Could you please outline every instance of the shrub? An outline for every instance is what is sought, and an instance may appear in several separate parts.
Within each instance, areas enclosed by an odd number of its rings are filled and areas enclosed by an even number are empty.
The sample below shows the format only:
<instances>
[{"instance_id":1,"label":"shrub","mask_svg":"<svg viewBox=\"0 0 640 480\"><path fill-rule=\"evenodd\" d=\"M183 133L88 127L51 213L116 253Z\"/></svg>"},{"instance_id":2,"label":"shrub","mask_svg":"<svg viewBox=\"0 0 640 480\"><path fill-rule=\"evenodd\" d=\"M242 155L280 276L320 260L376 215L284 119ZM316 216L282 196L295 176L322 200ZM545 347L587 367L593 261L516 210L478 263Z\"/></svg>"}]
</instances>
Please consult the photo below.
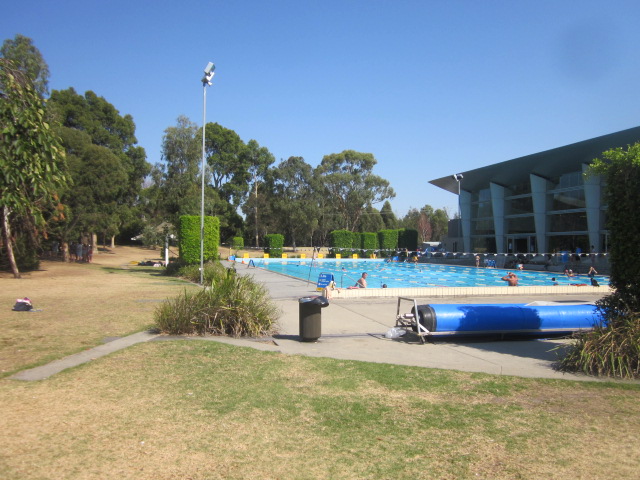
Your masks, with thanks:
<instances>
[{"instance_id":1,"label":"shrub","mask_svg":"<svg viewBox=\"0 0 640 480\"><path fill-rule=\"evenodd\" d=\"M627 149L617 148L604 152L601 159L596 159L590 166L588 174L602 175L605 182L605 201L608 206L607 225L610 232L611 248L610 252L611 272L610 282L615 291L597 302L598 307L604 318L603 326L579 336L560 363L562 370L578 370L588 373L624 377L640 377L640 278L637 273L640 268L640 201L640 143L636 143Z\"/></svg>"},{"instance_id":2,"label":"shrub","mask_svg":"<svg viewBox=\"0 0 640 480\"><path fill-rule=\"evenodd\" d=\"M640 377L640 313L631 314L627 313L613 319L613 325L607 322L606 326L597 326L593 331L579 334L574 342L560 362L560 369L566 371L581 371L588 374L614 376L626 378ZM600 306L606 302L606 298L598 302Z\"/></svg>"},{"instance_id":3,"label":"shrub","mask_svg":"<svg viewBox=\"0 0 640 480\"><path fill-rule=\"evenodd\" d=\"M217 269L211 282L211 287L193 292L185 291L176 298L167 300L156 309L155 316L156 324L161 331L171 334L227 335L236 337L243 336L261 336L275 333L277 319L280 313L277 307L269 296L264 286L257 283L250 277L237 275L234 269Z\"/></svg>"},{"instance_id":4,"label":"shrub","mask_svg":"<svg viewBox=\"0 0 640 480\"><path fill-rule=\"evenodd\" d=\"M244 248L244 238L242 237L233 237L231 244L233 249L238 250Z\"/></svg>"},{"instance_id":5,"label":"shrub","mask_svg":"<svg viewBox=\"0 0 640 480\"><path fill-rule=\"evenodd\" d=\"M266 247L264 248L264 252L269 254L270 258L281 258L282 256L284 244L284 236L280 234L267 234L264 238Z\"/></svg>"},{"instance_id":6,"label":"shrub","mask_svg":"<svg viewBox=\"0 0 640 480\"><path fill-rule=\"evenodd\" d=\"M365 252L365 254L370 256L374 251L378 249L378 237L376 233L369 232L365 232L361 234L361 238L362 242L361 247Z\"/></svg>"},{"instance_id":7,"label":"shrub","mask_svg":"<svg viewBox=\"0 0 640 480\"><path fill-rule=\"evenodd\" d=\"M411 251L416 251L418 246L418 231L414 229L400 229L398 232L398 248L405 248Z\"/></svg>"},{"instance_id":8,"label":"shrub","mask_svg":"<svg viewBox=\"0 0 640 480\"><path fill-rule=\"evenodd\" d=\"M187 264L199 264L200 260L200 234L201 216L194 216L185 215L180 217L179 240L180 257L183 262ZM205 216L204 219L204 248L203 255L205 261L218 258L218 247L220 240L220 220L216 217Z\"/></svg>"},{"instance_id":9,"label":"shrub","mask_svg":"<svg viewBox=\"0 0 640 480\"><path fill-rule=\"evenodd\" d=\"M382 230L378 232L379 244L380 250L387 252L392 252L396 250L398 246L398 230L393 229L391 230Z\"/></svg>"},{"instance_id":10,"label":"shrub","mask_svg":"<svg viewBox=\"0 0 640 480\"><path fill-rule=\"evenodd\" d=\"M359 248L360 245L354 244L354 233L347 230L334 230L329 235L330 254L334 256L337 252L343 255L349 255L353 248Z\"/></svg>"}]
</instances>

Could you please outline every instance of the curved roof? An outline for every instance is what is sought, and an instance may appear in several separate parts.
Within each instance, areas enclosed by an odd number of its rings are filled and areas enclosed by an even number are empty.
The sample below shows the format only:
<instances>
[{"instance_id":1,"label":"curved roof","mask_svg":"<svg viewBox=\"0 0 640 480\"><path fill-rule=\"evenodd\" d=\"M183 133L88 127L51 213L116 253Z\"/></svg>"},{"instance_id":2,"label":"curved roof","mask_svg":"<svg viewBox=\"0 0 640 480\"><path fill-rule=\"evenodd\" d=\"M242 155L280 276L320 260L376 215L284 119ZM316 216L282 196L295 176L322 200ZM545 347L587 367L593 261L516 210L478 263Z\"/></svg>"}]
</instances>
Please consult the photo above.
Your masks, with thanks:
<instances>
[{"instance_id":1,"label":"curved roof","mask_svg":"<svg viewBox=\"0 0 640 480\"><path fill-rule=\"evenodd\" d=\"M581 170L581 165L590 163L608 149L619 147L625 147L640 141L640 126L629 129L526 156L463 172L455 172L450 175L437 179L429 181L429 183L455 194L459 194L457 181L453 177L454 173L462 173L463 177L459 188L466 191L477 191L489 187L490 182L505 186L528 182L530 173L546 178L551 178L563 173Z\"/></svg>"}]
</instances>

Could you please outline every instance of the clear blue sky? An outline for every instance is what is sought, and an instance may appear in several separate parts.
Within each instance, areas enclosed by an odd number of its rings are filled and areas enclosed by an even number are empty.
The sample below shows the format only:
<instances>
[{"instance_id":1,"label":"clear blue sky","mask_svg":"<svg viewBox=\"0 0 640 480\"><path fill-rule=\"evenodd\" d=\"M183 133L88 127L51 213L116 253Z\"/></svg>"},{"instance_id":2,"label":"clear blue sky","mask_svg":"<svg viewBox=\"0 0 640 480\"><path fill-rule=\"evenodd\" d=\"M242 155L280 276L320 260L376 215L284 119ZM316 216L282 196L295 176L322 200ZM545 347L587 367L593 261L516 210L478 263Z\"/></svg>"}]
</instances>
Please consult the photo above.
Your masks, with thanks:
<instances>
[{"instance_id":1,"label":"clear blue sky","mask_svg":"<svg viewBox=\"0 0 640 480\"><path fill-rule=\"evenodd\" d=\"M202 122L202 71L209 60L217 65L214 85L207 90L207 120L234 130L246 141L255 139L279 160L298 155L315 167L324 155L348 149L374 153L378 163L374 172L390 181L398 196L391 202L398 216L426 204L456 212L456 196L428 184L429 180L640 125L640 53L640 3L636 0L602 0L468 1L293 0L213 1L73 0L20 2L4 0L0 12L0 42L19 33L31 37L51 68L50 89L74 88L80 93L90 90L105 98L123 114L131 114L136 122L138 143L146 149L149 163L160 162L163 131L183 113L200 126Z\"/></svg>"}]
</instances>

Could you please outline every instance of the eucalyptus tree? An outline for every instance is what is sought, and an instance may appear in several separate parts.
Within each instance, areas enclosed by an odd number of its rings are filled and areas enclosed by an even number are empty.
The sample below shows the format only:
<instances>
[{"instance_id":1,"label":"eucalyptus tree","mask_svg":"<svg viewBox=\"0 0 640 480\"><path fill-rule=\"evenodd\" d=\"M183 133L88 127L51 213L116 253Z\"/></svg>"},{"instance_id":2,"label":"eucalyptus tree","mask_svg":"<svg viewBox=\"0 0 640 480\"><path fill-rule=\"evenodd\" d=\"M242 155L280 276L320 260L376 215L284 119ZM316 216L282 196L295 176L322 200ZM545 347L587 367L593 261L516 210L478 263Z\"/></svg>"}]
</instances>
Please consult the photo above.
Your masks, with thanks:
<instances>
[{"instance_id":1,"label":"eucalyptus tree","mask_svg":"<svg viewBox=\"0 0 640 480\"><path fill-rule=\"evenodd\" d=\"M226 128L216 123L207 123L205 131L205 156L209 169L211 184L221 198L237 208L248 193L250 178L248 158L245 154L245 144L236 132Z\"/></svg>"},{"instance_id":2,"label":"eucalyptus tree","mask_svg":"<svg viewBox=\"0 0 640 480\"><path fill-rule=\"evenodd\" d=\"M0 48L0 55L4 58L13 62L15 67L26 74L31 80L39 96L44 98L48 93L49 68L41 53L35 46L30 38L17 33L14 38L5 40Z\"/></svg>"},{"instance_id":3,"label":"eucalyptus tree","mask_svg":"<svg viewBox=\"0 0 640 480\"><path fill-rule=\"evenodd\" d=\"M271 195L271 209L277 221L277 225L285 235L285 241L295 248L299 242L308 243L313 243L313 233L318 226L319 208L317 201L317 195L313 183L313 168L301 157L293 156L280 162L277 167L270 171L269 188Z\"/></svg>"},{"instance_id":4,"label":"eucalyptus tree","mask_svg":"<svg viewBox=\"0 0 640 480\"><path fill-rule=\"evenodd\" d=\"M59 215L63 215L58 194L65 188L67 181L64 149L46 120L45 106L34 87L30 76L19 69L12 61L2 58L0 62L0 173L0 191L1 225L4 253L15 278L21 278L16 260L15 249L17 237L15 227L23 228L21 232L28 241L29 253L33 254L41 232L45 226L45 213L55 207Z\"/></svg>"},{"instance_id":5,"label":"eucalyptus tree","mask_svg":"<svg viewBox=\"0 0 640 480\"><path fill-rule=\"evenodd\" d=\"M253 221L252 225L254 229L255 247L259 247L259 221L258 223L259 213L258 188L260 183L264 183L266 175L271 165L275 162L275 158L266 147L261 147L257 141L252 139L247 144L242 154L244 160L242 163L246 166L250 180L253 184L245 205L251 197L251 210L253 210Z\"/></svg>"},{"instance_id":6,"label":"eucalyptus tree","mask_svg":"<svg viewBox=\"0 0 640 480\"><path fill-rule=\"evenodd\" d=\"M325 191L330 197L341 217L342 223L342 228L353 231L358 225L361 217L366 207L386 200L396 196L388 181L381 177L373 174L373 169L377 162L372 153L364 153L348 150L343 152L324 156L318 170Z\"/></svg>"}]
</instances>

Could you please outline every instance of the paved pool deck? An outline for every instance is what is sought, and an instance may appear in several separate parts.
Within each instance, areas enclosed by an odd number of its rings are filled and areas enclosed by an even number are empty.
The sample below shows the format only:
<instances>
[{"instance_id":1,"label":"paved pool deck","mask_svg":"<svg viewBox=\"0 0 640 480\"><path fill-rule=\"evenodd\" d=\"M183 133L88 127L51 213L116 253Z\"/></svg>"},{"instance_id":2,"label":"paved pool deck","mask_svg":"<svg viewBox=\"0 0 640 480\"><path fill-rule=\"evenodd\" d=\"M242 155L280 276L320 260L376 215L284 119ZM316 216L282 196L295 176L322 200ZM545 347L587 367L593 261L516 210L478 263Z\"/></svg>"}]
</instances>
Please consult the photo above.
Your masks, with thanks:
<instances>
[{"instance_id":1,"label":"paved pool deck","mask_svg":"<svg viewBox=\"0 0 640 480\"><path fill-rule=\"evenodd\" d=\"M385 338L385 333L394 326L399 296L417 298L420 304L439 303L528 303L534 301L579 302L594 302L609 292L608 287L503 287L498 293L452 288L445 296L433 291L443 289L422 289L418 292L389 292L396 289L368 289L349 290L354 296L344 296L333 290L329 306L322 309L322 334L317 342L302 342L299 336L299 298L319 294L315 284L261 269L235 264L238 274L252 276L265 287L282 312L279 322L279 333L268 339L237 339L225 337L169 337L148 332L144 332L108 342L103 345L49 364L15 374L11 378L22 380L41 380L69 368L140 342L187 338L196 341L213 341L294 355L301 355L404 365L419 368L433 368L537 378L598 381L608 380L556 371L554 364L569 341L562 339L530 340L462 339L449 338L422 344L417 336L409 334L396 339ZM528 288L547 289L533 292Z\"/></svg>"}]
</instances>

